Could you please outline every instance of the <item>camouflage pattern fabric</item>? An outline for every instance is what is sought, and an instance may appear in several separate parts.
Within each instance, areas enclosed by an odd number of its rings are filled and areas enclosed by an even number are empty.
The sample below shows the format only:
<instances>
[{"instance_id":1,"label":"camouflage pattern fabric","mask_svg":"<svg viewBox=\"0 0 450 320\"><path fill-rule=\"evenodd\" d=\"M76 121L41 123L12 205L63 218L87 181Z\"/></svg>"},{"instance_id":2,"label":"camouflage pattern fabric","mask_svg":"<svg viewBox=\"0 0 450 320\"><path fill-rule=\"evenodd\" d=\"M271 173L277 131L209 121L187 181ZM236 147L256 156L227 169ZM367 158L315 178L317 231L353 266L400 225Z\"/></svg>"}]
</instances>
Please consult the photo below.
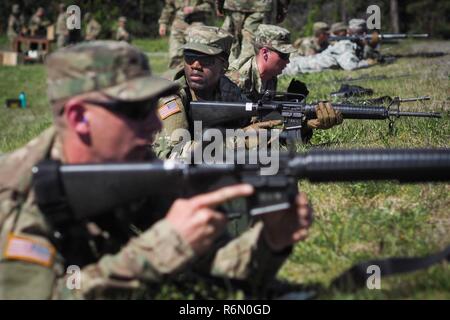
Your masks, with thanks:
<instances>
[{"instance_id":1,"label":"camouflage pattern fabric","mask_svg":"<svg viewBox=\"0 0 450 320\"><path fill-rule=\"evenodd\" d=\"M57 18L55 29L55 32L57 36L57 48L61 48L66 45L67 39L68 31L66 23L66 17L67 17L66 13L60 13Z\"/></svg>"},{"instance_id":2,"label":"camouflage pattern fabric","mask_svg":"<svg viewBox=\"0 0 450 320\"><path fill-rule=\"evenodd\" d=\"M145 295L149 288L158 290L165 280L185 271L244 280L256 286L266 283L271 280L287 257L288 252L274 254L267 245L262 236L262 222L258 223L238 238L232 239L225 234L203 256L196 256L192 250L163 217L168 204L162 199L143 203L139 208L125 208L128 227L127 237L116 237L114 231L102 227L101 221L94 219L90 222L71 222L70 226L56 228L37 205L34 191L32 187L32 167L45 158L65 162L62 141L54 127L50 127L24 147L0 158L0 256L0 299L77 299L141 297ZM60 50L47 59L50 100L61 99L87 92L98 90L120 100L132 101L157 97L176 88L173 83L153 77L144 54L128 44L105 41L95 41ZM80 268L80 288L69 286L71 274L65 268L77 264ZM230 80L227 84L223 84L225 97L232 95L232 84ZM143 216L148 217L143 225L133 220ZM58 216L71 215L60 206ZM116 221L117 215L111 214L108 218L108 224ZM70 227L73 232L64 233L66 227ZM56 231L63 233L63 237L58 237ZM89 82L83 87L82 82Z\"/></svg>"},{"instance_id":3,"label":"camouflage pattern fabric","mask_svg":"<svg viewBox=\"0 0 450 320\"><path fill-rule=\"evenodd\" d=\"M307 37L298 39L294 42L294 46L298 48L295 54L301 56L309 56L314 55L324 50L326 47L324 48L320 45L318 39L315 37Z\"/></svg>"},{"instance_id":4,"label":"camouflage pattern fabric","mask_svg":"<svg viewBox=\"0 0 450 320\"><path fill-rule=\"evenodd\" d=\"M181 88L177 94L160 99L158 107L159 112L163 125L163 129L158 135L155 142L154 149L159 158L164 159L185 159L190 152L195 148L195 144L191 143L187 145L180 145L180 140L173 140L172 133L177 129L183 129L190 130L191 138L195 133L191 130L193 124L189 117L189 105L190 101L199 101L194 93L189 87L183 72L178 80ZM243 101L247 100L238 87L226 76L222 76L214 93L213 101L221 101L226 102ZM228 125L224 124L224 127L231 128L239 128L245 126L248 120L246 119L237 123L232 123ZM172 110L167 113L166 110Z\"/></svg>"},{"instance_id":5,"label":"camouflage pattern fabric","mask_svg":"<svg viewBox=\"0 0 450 320\"><path fill-rule=\"evenodd\" d=\"M369 63L365 60L360 59L357 54L357 45L348 40L337 41L334 45L330 45L327 49L320 53L312 56L306 57L299 56L291 58L289 63L283 71L283 75L294 76L303 73L317 72L328 69L340 68L346 70L351 70L368 67Z\"/></svg>"},{"instance_id":6,"label":"camouflage pattern fabric","mask_svg":"<svg viewBox=\"0 0 450 320\"><path fill-rule=\"evenodd\" d=\"M32 36L46 36L47 32L47 27L51 24L49 20L48 21L45 17L41 17L36 14L35 13L30 20L29 25L30 32Z\"/></svg>"},{"instance_id":7,"label":"camouflage pattern fabric","mask_svg":"<svg viewBox=\"0 0 450 320\"><path fill-rule=\"evenodd\" d=\"M61 159L61 146L53 128L50 128L23 148L1 158L0 177L0 247L5 248L0 255L0 299L65 299L124 298L125 292L136 293L133 297L138 298L139 293L144 294L147 287L159 288L166 277L171 277L184 270L197 270L201 272L209 272L213 275L264 283L273 277L287 256L273 255L260 236L262 225L258 224L236 239L223 241L202 257L196 257L191 249L163 218L139 235L132 238L117 252L104 254L100 252L101 259L81 267L81 285L79 289L68 286L70 273L66 273L66 267L73 264L68 253L61 251L53 244L53 228L44 217L44 213L36 206L34 193L31 187L31 169L34 164L49 156L53 159ZM39 249L41 253L25 252L20 256L11 254L14 241ZM151 215L152 208L148 208L147 214ZM82 252L83 255L93 255L89 252ZM201 258L202 263L196 263Z\"/></svg>"},{"instance_id":8,"label":"camouflage pattern fabric","mask_svg":"<svg viewBox=\"0 0 450 320\"><path fill-rule=\"evenodd\" d=\"M189 26L199 26L205 24L208 16L213 12L213 0L166 0L158 22L160 26L163 25L166 27L172 22L170 30L169 45L169 68L175 68L182 63L182 46L186 43L185 36L185 32ZM192 14L186 15L183 11L184 8L190 6L194 8Z\"/></svg>"},{"instance_id":9,"label":"camouflage pattern fabric","mask_svg":"<svg viewBox=\"0 0 450 320\"><path fill-rule=\"evenodd\" d=\"M166 91L170 88L177 88L176 84L161 78L152 76L151 69L146 56L141 51L125 42L107 41L93 41L82 43L72 48L65 48L51 55L47 60L52 67L48 69L48 97L51 102L70 97L79 94L92 91L100 91L111 97L124 101L139 101ZM88 65L90 73L86 70ZM56 114L60 110L54 110Z\"/></svg>"},{"instance_id":10,"label":"camouflage pattern fabric","mask_svg":"<svg viewBox=\"0 0 450 320\"><path fill-rule=\"evenodd\" d=\"M183 47L184 50L192 50L200 52L209 55L216 55L224 53L225 55L229 54L233 39L231 34L220 28L207 26L192 26L187 30L186 35L186 43Z\"/></svg>"},{"instance_id":11,"label":"camouflage pattern fabric","mask_svg":"<svg viewBox=\"0 0 450 320\"><path fill-rule=\"evenodd\" d=\"M102 28L95 18L91 18L87 24L86 23L85 36L85 40L89 41L96 40L100 34Z\"/></svg>"},{"instance_id":12,"label":"camouflage pattern fabric","mask_svg":"<svg viewBox=\"0 0 450 320\"><path fill-rule=\"evenodd\" d=\"M10 43L12 43L16 37L20 35L22 31L25 26L25 19L23 15L18 12L15 14L11 14L8 19L8 22L7 35L9 39Z\"/></svg>"},{"instance_id":13,"label":"camouflage pattern fabric","mask_svg":"<svg viewBox=\"0 0 450 320\"><path fill-rule=\"evenodd\" d=\"M255 55L249 59L238 69L232 69L228 71L227 75L232 81L238 85L247 98L253 101L257 101L260 97L260 93L261 93L267 90L272 90L276 91L277 85L277 78L275 77L263 84L262 80L260 76L256 62Z\"/></svg>"},{"instance_id":14,"label":"camouflage pattern fabric","mask_svg":"<svg viewBox=\"0 0 450 320\"><path fill-rule=\"evenodd\" d=\"M116 34L115 39L118 41L123 41L131 43L132 39L132 38L128 31L123 27L119 26L116 31Z\"/></svg>"}]
</instances>

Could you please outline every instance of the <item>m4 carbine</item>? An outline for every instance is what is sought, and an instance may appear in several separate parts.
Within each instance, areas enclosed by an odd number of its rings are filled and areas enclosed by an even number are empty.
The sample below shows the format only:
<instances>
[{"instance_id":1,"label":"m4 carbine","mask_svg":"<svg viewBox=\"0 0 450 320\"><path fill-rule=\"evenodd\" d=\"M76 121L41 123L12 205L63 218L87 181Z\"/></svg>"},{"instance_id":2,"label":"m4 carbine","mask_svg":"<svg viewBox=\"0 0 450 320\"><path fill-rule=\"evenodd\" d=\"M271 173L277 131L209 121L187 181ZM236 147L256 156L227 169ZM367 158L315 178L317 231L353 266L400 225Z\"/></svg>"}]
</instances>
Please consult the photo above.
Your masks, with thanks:
<instances>
[{"instance_id":1,"label":"m4 carbine","mask_svg":"<svg viewBox=\"0 0 450 320\"><path fill-rule=\"evenodd\" d=\"M316 109L317 103L313 104L308 104L303 102L291 101L264 101L262 100L256 103L248 102L202 102L194 101L190 103L190 116L193 121L202 121L203 128L208 128L220 125L229 121L234 121L239 119L256 117L260 120L282 120L286 133L293 139L301 141L301 129L304 127L307 120L317 118ZM367 105L357 105L348 103L332 104L335 110L339 110L345 119L376 120L383 120L388 119L391 127L396 118L407 116L408 117L414 117L441 118L441 114L436 112L410 112L400 111L399 107L400 99L395 99L388 107Z\"/></svg>"},{"instance_id":2,"label":"m4 carbine","mask_svg":"<svg viewBox=\"0 0 450 320\"><path fill-rule=\"evenodd\" d=\"M401 182L450 181L450 149L383 149L378 150L314 150L304 154L279 154L279 169L274 175L260 175L261 164L207 164L191 165L172 162L63 165L59 162L47 160L36 165L33 169L33 186L36 196L37 203L50 220L57 221L65 220L78 221L90 219L144 199L157 196L172 200L191 196L238 183L250 183L255 189L254 194L248 198L247 212L253 216L290 208L298 191L298 180L304 179L314 182L333 182L379 180L397 180Z\"/></svg>"},{"instance_id":3,"label":"m4 carbine","mask_svg":"<svg viewBox=\"0 0 450 320\"><path fill-rule=\"evenodd\" d=\"M338 36L329 36L328 39L330 41L338 41L342 40L359 41L365 40L370 42L372 44L376 44L383 40L400 40L410 38L427 38L430 36L427 34L416 34L394 33L387 33L383 34L376 32L370 34L360 35Z\"/></svg>"}]
</instances>

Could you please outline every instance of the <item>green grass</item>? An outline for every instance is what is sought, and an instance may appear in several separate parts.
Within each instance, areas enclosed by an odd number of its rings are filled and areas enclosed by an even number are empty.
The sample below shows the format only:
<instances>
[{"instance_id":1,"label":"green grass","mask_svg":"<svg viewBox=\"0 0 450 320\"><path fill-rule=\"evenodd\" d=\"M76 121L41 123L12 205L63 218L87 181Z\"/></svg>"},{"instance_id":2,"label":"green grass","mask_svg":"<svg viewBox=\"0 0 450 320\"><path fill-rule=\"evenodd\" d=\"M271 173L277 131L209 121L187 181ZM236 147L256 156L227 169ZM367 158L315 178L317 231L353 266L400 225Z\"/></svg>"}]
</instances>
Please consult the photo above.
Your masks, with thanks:
<instances>
[{"instance_id":1,"label":"green grass","mask_svg":"<svg viewBox=\"0 0 450 320\"><path fill-rule=\"evenodd\" d=\"M382 290L363 289L352 292L326 290L331 280L355 263L367 260L397 256L419 256L429 254L450 244L450 184L428 184L400 185L388 182L317 184L301 182L299 187L308 194L315 208L316 219L308 240L295 246L293 253L279 274L282 279L308 284L318 284L324 288L321 298L346 299L450 299L450 268L446 262L423 271L382 279ZM346 120L342 125L326 131L316 131L311 146L302 146L301 150L319 146L329 148L449 147L450 135L449 108L449 56L430 59L416 58L399 60L395 63L356 71L333 71L304 75L297 77L309 85L311 101L327 99L330 92L338 89L340 84L324 82L339 78L378 75L393 75L410 74L410 76L379 81L361 81L354 84L374 89L376 96L387 95L405 97L430 95L433 99L425 104L411 103L402 105L402 109L422 111L439 111L444 113L444 120L403 118L396 120L396 134L389 134L387 121L368 121ZM20 91L26 91L31 108L23 110L0 109L0 153L8 152L22 145L50 125L51 118L45 95L45 69L40 65L14 67L0 67L0 101L17 97ZM138 39L134 43L148 53L154 71L160 75L166 70L167 55L160 52L167 49L167 39L148 40ZM410 52L427 46L430 51L443 50L448 42L406 42L401 45L382 48L391 52ZM290 79L280 79L280 90L285 89Z\"/></svg>"}]
</instances>

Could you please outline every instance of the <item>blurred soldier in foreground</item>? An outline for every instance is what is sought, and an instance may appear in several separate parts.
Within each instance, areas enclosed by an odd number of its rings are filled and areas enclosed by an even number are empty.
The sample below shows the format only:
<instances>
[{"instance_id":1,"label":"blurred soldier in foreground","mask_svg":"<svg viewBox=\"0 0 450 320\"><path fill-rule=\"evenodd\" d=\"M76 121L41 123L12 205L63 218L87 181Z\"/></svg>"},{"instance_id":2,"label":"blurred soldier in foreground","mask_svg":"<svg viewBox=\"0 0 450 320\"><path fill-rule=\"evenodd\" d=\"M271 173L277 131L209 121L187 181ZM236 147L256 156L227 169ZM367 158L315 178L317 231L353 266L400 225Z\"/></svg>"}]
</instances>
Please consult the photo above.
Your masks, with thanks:
<instances>
[{"instance_id":1,"label":"blurred soldier in foreground","mask_svg":"<svg viewBox=\"0 0 450 320\"><path fill-rule=\"evenodd\" d=\"M234 41L230 57L230 63L239 58L247 57L253 55L253 39L254 35L260 23L269 23L273 24L280 23L284 20L287 14L287 10L290 0L252 0L248 1L240 0L216 0L216 6L218 11L218 15L225 15L225 20L222 26L223 29L234 35ZM272 19L273 11L276 11L276 18Z\"/></svg>"},{"instance_id":2,"label":"blurred soldier in foreground","mask_svg":"<svg viewBox=\"0 0 450 320\"><path fill-rule=\"evenodd\" d=\"M186 271L246 280L253 284L261 285L272 279L290 252L293 244L306 238L312 214L305 195L297 196L295 208L282 214L266 215L252 228L233 241L223 232L227 222L226 216L215 209L217 205L237 197L250 195L253 191L251 186L243 184L228 187L187 199L179 199L171 204L164 204L164 199L154 199L125 208L119 208L113 213L88 222L74 222L56 227L36 203L31 183L32 167L43 159L59 160L66 164L134 161L147 161L153 158L149 148L155 133L162 127L156 112L157 99L174 91L177 87L174 83L152 76L147 59L143 53L124 42L103 41L83 43L57 52L47 59L48 73L48 94L54 117L54 125L24 147L0 159L0 248L0 299L97 298L137 298L146 293L149 288L159 289L164 281ZM65 269L69 266L78 266L80 270L79 287L69 285L74 275ZM71 216L67 209L59 207L58 216Z\"/></svg>"},{"instance_id":3,"label":"blurred soldier in foreground","mask_svg":"<svg viewBox=\"0 0 450 320\"><path fill-rule=\"evenodd\" d=\"M115 37L117 41L125 41L131 43L132 39L131 35L129 33L126 29L126 24L127 20L125 16L124 18L123 16L118 19L118 27L116 33L116 37Z\"/></svg>"},{"instance_id":4,"label":"blurred soldier in foreground","mask_svg":"<svg viewBox=\"0 0 450 320\"><path fill-rule=\"evenodd\" d=\"M161 13L159 21L159 35L162 37L166 35L169 24L172 20L170 31L169 46L169 68L177 68L182 62L183 58L182 47L185 43L185 31L189 26L202 25L206 23L207 18L213 11L213 0L165 0L165 5Z\"/></svg>"},{"instance_id":5,"label":"blurred soldier in foreground","mask_svg":"<svg viewBox=\"0 0 450 320\"><path fill-rule=\"evenodd\" d=\"M289 55L295 51L290 41L290 32L284 28L272 25L261 24L256 31L254 46L255 54L237 69L231 69L227 74L241 89L248 98L254 102L258 101L266 90L277 91L277 78L289 62ZM312 129L328 129L338 124L342 123L342 115L334 110L330 104L320 104L318 107L320 111L317 119L308 120L303 137L307 138L312 135ZM255 124L260 128L262 127L266 128L282 124L274 121L268 121L264 124L260 123Z\"/></svg>"},{"instance_id":6,"label":"blurred soldier in foreground","mask_svg":"<svg viewBox=\"0 0 450 320\"><path fill-rule=\"evenodd\" d=\"M100 35L101 30L101 26L92 14L88 12L88 13L85 14L85 21L86 25L85 32L85 41L90 41L97 40L99 35Z\"/></svg>"},{"instance_id":7,"label":"blurred soldier in foreground","mask_svg":"<svg viewBox=\"0 0 450 320\"><path fill-rule=\"evenodd\" d=\"M57 38L57 47L60 48L65 46L67 42L69 33L67 27L67 18L65 5L62 2L59 6L59 14L57 18L56 26L55 31Z\"/></svg>"},{"instance_id":8,"label":"blurred soldier in foreground","mask_svg":"<svg viewBox=\"0 0 450 320\"><path fill-rule=\"evenodd\" d=\"M297 39L294 43L294 47L298 48L297 54L303 56L309 56L314 55L321 52L327 48L329 44L328 41L329 27L327 23L323 22L316 22L313 26L313 30L314 36L310 37L303 38Z\"/></svg>"},{"instance_id":9,"label":"blurred soldier in foreground","mask_svg":"<svg viewBox=\"0 0 450 320\"><path fill-rule=\"evenodd\" d=\"M188 153L192 147L188 145L178 145L179 141L171 139L172 132L177 129L183 128L191 131L193 137L193 124L189 117L189 101L222 101L229 102L246 100L240 89L224 74L228 67L228 59L233 39L232 35L225 31L216 27L200 26L193 26L187 29L186 38L186 43L183 47L184 67L175 77L181 88L177 94L161 99L158 111L163 123L163 130L157 139L158 147L158 155L162 158L177 158ZM237 128L247 124L249 118L237 123L223 125L228 128Z\"/></svg>"},{"instance_id":10,"label":"blurred soldier in foreground","mask_svg":"<svg viewBox=\"0 0 450 320\"><path fill-rule=\"evenodd\" d=\"M17 3L12 6L12 12L9 17L8 20L8 25L7 34L10 44L12 44L13 43L15 38L24 33L25 25L25 19L23 15L20 11L20 7Z\"/></svg>"},{"instance_id":11,"label":"blurred soldier in foreground","mask_svg":"<svg viewBox=\"0 0 450 320\"><path fill-rule=\"evenodd\" d=\"M33 36L46 37L47 35L47 28L51 23L45 16L45 12L44 8L40 7L39 7L36 12L31 18L29 23L29 27L30 35Z\"/></svg>"}]
</instances>

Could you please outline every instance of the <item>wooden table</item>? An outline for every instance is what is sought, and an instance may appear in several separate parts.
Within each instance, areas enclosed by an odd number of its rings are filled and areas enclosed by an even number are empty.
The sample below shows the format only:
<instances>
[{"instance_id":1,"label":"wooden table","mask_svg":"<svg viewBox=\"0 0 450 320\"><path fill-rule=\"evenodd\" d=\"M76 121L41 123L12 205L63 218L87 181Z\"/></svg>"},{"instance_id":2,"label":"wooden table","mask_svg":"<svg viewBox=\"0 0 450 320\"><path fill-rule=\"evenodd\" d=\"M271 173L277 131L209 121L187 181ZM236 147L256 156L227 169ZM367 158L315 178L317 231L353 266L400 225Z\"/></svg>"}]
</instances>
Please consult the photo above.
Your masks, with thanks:
<instances>
[{"instance_id":1,"label":"wooden table","mask_svg":"<svg viewBox=\"0 0 450 320\"><path fill-rule=\"evenodd\" d=\"M13 51L24 54L24 61L36 61L37 59L26 56L26 52L30 50L35 45L37 51L45 57L46 55L50 53L51 49L51 41L44 37L31 37L19 36L14 40L13 45Z\"/></svg>"}]
</instances>

